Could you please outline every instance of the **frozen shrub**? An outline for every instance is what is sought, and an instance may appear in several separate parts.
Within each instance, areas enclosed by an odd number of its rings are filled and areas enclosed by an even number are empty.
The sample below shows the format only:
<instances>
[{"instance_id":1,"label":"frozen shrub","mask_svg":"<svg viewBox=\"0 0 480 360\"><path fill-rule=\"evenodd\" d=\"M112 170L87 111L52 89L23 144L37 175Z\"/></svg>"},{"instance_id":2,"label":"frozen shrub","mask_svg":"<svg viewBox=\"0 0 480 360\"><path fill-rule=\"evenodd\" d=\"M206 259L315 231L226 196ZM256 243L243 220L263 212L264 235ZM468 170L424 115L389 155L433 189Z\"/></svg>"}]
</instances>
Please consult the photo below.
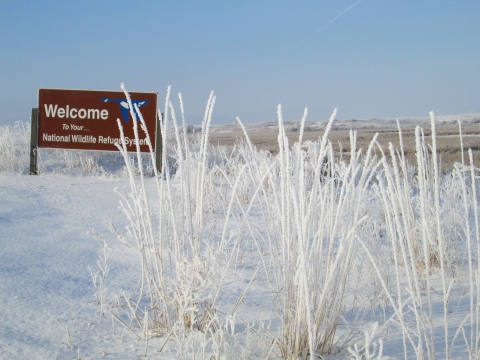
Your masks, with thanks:
<instances>
[{"instance_id":1,"label":"frozen shrub","mask_svg":"<svg viewBox=\"0 0 480 360\"><path fill-rule=\"evenodd\" d=\"M14 126L0 126L0 172L5 171L13 171L23 173L29 172L30 136L30 131L29 124L17 121Z\"/></svg>"},{"instance_id":2,"label":"frozen shrub","mask_svg":"<svg viewBox=\"0 0 480 360\"><path fill-rule=\"evenodd\" d=\"M232 151L208 143L209 130L215 99L212 93L208 101L201 132L188 137L181 97L182 128L178 125L168 92L165 104L165 119L162 124L163 144L163 174L153 168L157 198L148 197L145 185L145 159L137 152L134 161L125 160L125 168L130 180L129 194L122 194L122 207L130 223L126 234L115 232L119 239L139 254L139 288L131 293L122 293L121 301L108 300L100 290L97 296L103 308L146 343L158 336L168 352L168 340L174 338L177 358L221 359L252 358L318 359L334 353L343 358L350 354L353 359L381 359L383 354L396 351L395 356L423 358L475 357L478 352L480 287L478 283L480 244L477 195L478 169L474 166L472 150L448 175L441 175L436 147L435 120L431 117L432 143L428 144L421 127L416 130L416 167L407 164L400 127L400 148L381 149L376 134L365 151L357 148L355 131L350 131L350 152L336 158L328 136L337 111L331 117L319 142L303 141L307 111L298 128L298 141L290 145L280 106L278 110L278 156L256 150L239 118L236 123L245 131L245 140L237 143ZM260 290L249 305L275 309L268 319L243 321L245 331L235 331L242 322L237 311L248 299L254 286ZM240 272L242 277L238 300L232 303L225 287L237 280ZM399 333L401 345L389 350L389 335ZM461 304L466 311L451 315ZM263 295L267 304L257 305ZM125 148L120 147L123 156L127 159Z\"/></svg>"}]
</instances>

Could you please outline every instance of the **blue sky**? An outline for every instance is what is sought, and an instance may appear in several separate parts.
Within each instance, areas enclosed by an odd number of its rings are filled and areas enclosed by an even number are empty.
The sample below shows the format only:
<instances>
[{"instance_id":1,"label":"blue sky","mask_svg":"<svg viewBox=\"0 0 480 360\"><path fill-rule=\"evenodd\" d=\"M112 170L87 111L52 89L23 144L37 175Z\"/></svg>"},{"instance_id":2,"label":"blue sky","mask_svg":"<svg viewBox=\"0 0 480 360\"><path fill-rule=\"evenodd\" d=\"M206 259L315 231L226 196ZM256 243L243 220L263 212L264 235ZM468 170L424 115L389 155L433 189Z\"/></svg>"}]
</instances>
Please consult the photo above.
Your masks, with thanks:
<instances>
[{"instance_id":1,"label":"blue sky","mask_svg":"<svg viewBox=\"0 0 480 360\"><path fill-rule=\"evenodd\" d=\"M309 120L315 121L327 119L334 108L339 107L338 118L378 118L428 115L430 109L439 114L460 114L480 111L480 1L445 0L425 1L421 0L249 1L26 1L0 0L0 125L11 125L17 120L28 121L32 107L36 107L38 88L119 90L122 81L130 91L153 91L159 93L159 106L163 107L167 86L171 84L175 102L179 91L183 93L188 123L201 123L210 90L214 90L217 96L213 124L232 123L237 115L245 122L276 120L276 105L282 104L285 119L300 119L305 106L309 108Z\"/></svg>"}]
</instances>

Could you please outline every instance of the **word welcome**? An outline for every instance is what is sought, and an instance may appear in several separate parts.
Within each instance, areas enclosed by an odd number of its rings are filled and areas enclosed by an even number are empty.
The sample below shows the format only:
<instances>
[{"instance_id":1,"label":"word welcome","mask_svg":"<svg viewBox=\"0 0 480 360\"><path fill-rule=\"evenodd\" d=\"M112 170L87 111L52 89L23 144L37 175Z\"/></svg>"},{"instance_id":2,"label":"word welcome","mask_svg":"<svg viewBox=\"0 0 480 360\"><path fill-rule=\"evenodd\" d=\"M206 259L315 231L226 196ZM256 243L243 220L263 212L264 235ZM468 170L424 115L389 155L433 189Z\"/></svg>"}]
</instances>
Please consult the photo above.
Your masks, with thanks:
<instances>
[{"instance_id":1,"label":"word welcome","mask_svg":"<svg viewBox=\"0 0 480 360\"><path fill-rule=\"evenodd\" d=\"M44 104L46 117L50 117L67 118L76 119L77 117L80 119L107 120L108 118L108 110L104 109L82 109L70 108L70 105L68 105L64 108L60 107L56 104L54 106L51 104Z\"/></svg>"}]
</instances>

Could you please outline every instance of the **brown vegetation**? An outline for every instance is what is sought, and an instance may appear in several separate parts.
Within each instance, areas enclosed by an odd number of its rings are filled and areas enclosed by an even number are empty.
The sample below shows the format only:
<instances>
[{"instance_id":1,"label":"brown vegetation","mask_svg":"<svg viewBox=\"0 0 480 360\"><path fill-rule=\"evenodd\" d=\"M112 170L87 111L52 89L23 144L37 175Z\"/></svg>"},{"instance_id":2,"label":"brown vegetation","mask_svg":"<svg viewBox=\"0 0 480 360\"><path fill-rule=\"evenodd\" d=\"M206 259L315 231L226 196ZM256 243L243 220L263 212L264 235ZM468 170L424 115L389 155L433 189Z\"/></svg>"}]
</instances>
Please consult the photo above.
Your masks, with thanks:
<instances>
[{"instance_id":1,"label":"brown vegetation","mask_svg":"<svg viewBox=\"0 0 480 360\"><path fill-rule=\"evenodd\" d=\"M350 151L350 129L356 131L357 149L366 149L376 133L380 133L377 140L384 152L388 152L388 146L390 142L399 150L399 135L396 122L385 121L380 125L374 125L370 122L339 121L330 132L329 138L334 146L335 152L340 156L348 156ZM459 128L455 121L447 124L437 124L437 151L442 164L442 170L452 168L455 162L461 162L461 144L459 136ZM275 155L278 151L278 128L272 124L271 126L247 126L247 130L252 143L260 150L266 150ZM472 148L476 164L480 159L480 124L476 123L462 124L463 146L465 152ZM238 125L237 127L229 127L229 131L211 131L210 136L210 142L215 145L233 146L237 140L245 138L241 129ZM415 164L415 128L417 124L410 122L403 125L400 121L401 125L406 158L410 164ZM317 141L323 134L323 129L314 131L306 131L303 137L304 141ZM424 133L427 143L431 143L431 134L429 120L417 123L424 129ZM292 144L297 141L300 135L299 131L291 131L286 133Z\"/></svg>"}]
</instances>

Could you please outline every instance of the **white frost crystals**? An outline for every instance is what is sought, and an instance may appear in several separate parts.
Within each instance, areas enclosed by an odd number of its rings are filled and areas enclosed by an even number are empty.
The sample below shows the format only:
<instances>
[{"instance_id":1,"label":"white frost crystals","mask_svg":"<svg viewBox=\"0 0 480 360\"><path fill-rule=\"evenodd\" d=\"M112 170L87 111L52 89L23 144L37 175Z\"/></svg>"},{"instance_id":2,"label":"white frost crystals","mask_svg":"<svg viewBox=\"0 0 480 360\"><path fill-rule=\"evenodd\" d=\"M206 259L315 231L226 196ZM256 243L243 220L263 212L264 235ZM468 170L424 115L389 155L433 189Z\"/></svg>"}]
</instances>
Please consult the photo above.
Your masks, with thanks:
<instances>
[{"instance_id":1,"label":"white frost crystals","mask_svg":"<svg viewBox=\"0 0 480 360\"><path fill-rule=\"evenodd\" d=\"M26 171L29 163L29 157L30 133L29 124L17 121L14 126L0 126L0 173L3 171L17 171L22 172Z\"/></svg>"},{"instance_id":2,"label":"white frost crystals","mask_svg":"<svg viewBox=\"0 0 480 360\"><path fill-rule=\"evenodd\" d=\"M112 228L122 243L134 250L139 260L139 288L100 297L103 309L145 343L145 351L154 344L157 350L174 358L223 359L317 359L335 355L340 358L379 359L383 356L410 358L479 358L480 291L478 283L480 247L477 202L478 170L473 163L459 164L448 174L439 174L435 142L429 147L421 129L417 130L417 164L408 164L405 160L400 128L400 150L390 145L386 154L374 135L368 149L356 149L356 132L350 131L350 154L342 158L336 156L328 136L336 111L332 116L322 137L316 142L303 142L304 115L299 141L292 144L284 130L281 106L278 110L280 153L276 156L257 150L247 136L230 151L210 146L208 136L215 99L212 93L208 101L200 135L187 135L181 95L179 99L184 132L180 134L169 90L166 97L163 124L163 172L148 180L143 172L142 157L137 153L137 169L127 160L131 189L121 197L122 208L130 222L126 234ZM147 196L145 181L155 181L157 197ZM129 105L133 119L141 112ZM432 136L435 141L435 121L432 113ZM132 122L138 139L137 120ZM119 149L127 156L125 147Z\"/></svg>"}]
</instances>

